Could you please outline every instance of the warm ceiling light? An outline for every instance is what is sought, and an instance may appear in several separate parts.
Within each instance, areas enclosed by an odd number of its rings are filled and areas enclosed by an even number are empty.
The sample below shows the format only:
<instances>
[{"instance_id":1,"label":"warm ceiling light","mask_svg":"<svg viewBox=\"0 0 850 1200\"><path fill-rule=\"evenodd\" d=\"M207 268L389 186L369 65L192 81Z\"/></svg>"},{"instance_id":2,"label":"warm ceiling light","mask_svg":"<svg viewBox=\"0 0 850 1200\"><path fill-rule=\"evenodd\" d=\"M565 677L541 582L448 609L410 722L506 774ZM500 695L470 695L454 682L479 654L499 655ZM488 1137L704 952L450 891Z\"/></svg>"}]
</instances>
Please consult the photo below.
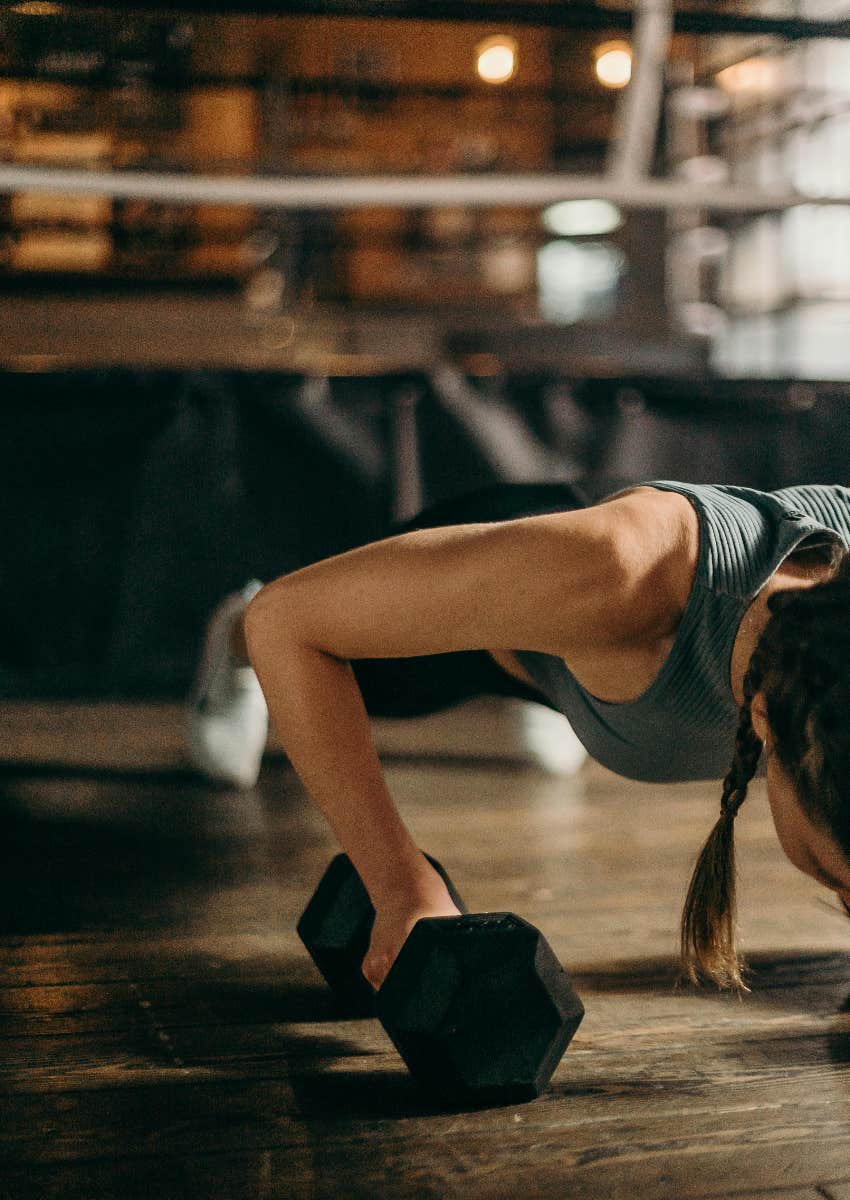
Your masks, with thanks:
<instances>
[{"instance_id":1,"label":"warm ceiling light","mask_svg":"<svg viewBox=\"0 0 850 1200\"><path fill-rule=\"evenodd\" d=\"M475 50L477 72L481 79L487 83L500 84L508 81L516 75L518 45L515 39L502 35L496 35L480 43Z\"/></svg>"},{"instance_id":2,"label":"warm ceiling light","mask_svg":"<svg viewBox=\"0 0 850 1200\"><path fill-rule=\"evenodd\" d=\"M632 52L628 43L620 41L606 43L598 47L595 53L595 69L597 77L604 86L612 88L623 88L630 82L632 65Z\"/></svg>"},{"instance_id":3,"label":"warm ceiling light","mask_svg":"<svg viewBox=\"0 0 850 1200\"><path fill-rule=\"evenodd\" d=\"M716 77L717 81L726 92L762 95L774 95L782 92L789 82L787 64L777 57L755 56L734 64L720 71Z\"/></svg>"},{"instance_id":4,"label":"warm ceiling light","mask_svg":"<svg viewBox=\"0 0 850 1200\"><path fill-rule=\"evenodd\" d=\"M560 236L598 236L612 232L621 226L623 219L619 208L608 201L597 199L586 199L560 202L547 208L542 215L543 224L548 231Z\"/></svg>"}]
</instances>

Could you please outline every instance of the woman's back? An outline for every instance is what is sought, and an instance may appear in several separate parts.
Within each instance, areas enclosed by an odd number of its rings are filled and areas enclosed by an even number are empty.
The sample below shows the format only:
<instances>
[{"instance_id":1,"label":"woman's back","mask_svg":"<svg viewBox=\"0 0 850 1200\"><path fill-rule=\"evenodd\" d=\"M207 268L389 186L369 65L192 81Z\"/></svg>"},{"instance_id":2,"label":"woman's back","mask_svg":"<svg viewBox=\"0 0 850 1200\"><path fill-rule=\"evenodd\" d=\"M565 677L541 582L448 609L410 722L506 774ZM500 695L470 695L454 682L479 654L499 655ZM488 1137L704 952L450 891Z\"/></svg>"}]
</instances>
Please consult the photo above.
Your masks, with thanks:
<instances>
[{"instance_id":1,"label":"woman's back","mask_svg":"<svg viewBox=\"0 0 850 1200\"><path fill-rule=\"evenodd\" d=\"M616 691L603 690L607 677L616 678L617 656L597 655L604 671L591 674L576 659L522 651L516 656L543 695L567 716L584 745L596 759L623 776L654 782L723 776L739 716L731 679L733 655L743 617L756 597L791 554L840 541L850 545L850 493L846 488L809 486L772 493L725 486L680 484L659 481L632 493L644 506L652 503L645 493L675 496L679 506L692 510L667 580L679 580L679 594L665 586L666 604L674 594L680 606L674 635L660 641L656 671L652 671L651 645L646 644L647 656L621 659L626 674ZM643 508L651 522L657 519L656 509ZM683 599L682 583L690 575L691 584Z\"/></svg>"}]
</instances>

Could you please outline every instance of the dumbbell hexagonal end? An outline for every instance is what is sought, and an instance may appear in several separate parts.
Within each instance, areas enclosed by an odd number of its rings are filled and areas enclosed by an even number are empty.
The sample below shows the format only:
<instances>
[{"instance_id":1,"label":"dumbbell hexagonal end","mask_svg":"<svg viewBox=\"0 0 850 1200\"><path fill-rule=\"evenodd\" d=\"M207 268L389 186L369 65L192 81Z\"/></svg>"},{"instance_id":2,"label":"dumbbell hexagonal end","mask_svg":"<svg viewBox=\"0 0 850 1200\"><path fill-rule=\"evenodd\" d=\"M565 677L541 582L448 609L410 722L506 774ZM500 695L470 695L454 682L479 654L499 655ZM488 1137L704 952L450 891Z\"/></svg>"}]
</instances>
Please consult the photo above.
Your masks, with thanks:
<instances>
[{"instance_id":1,"label":"dumbbell hexagonal end","mask_svg":"<svg viewBox=\"0 0 850 1200\"><path fill-rule=\"evenodd\" d=\"M482 1105L515 1103L535 1099L546 1087L584 1015L584 1009L567 976L542 934L532 925L511 913L492 913L450 918L423 919L415 926L375 1000L375 1011L412 1074L429 1090L450 1103Z\"/></svg>"},{"instance_id":2,"label":"dumbbell hexagonal end","mask_svg":"<svg viewBox=\"0 0 850 1200\"><path fill-rule=\"evenodd\" d=\"M332 991L337 1008L348 1016L373 1016L373 990L361 973L361 965L368 948L374 917L374 911L365 888L347 856L339 853L331 862L297 924L297 932Z\"/></svg>"}]
</instances>

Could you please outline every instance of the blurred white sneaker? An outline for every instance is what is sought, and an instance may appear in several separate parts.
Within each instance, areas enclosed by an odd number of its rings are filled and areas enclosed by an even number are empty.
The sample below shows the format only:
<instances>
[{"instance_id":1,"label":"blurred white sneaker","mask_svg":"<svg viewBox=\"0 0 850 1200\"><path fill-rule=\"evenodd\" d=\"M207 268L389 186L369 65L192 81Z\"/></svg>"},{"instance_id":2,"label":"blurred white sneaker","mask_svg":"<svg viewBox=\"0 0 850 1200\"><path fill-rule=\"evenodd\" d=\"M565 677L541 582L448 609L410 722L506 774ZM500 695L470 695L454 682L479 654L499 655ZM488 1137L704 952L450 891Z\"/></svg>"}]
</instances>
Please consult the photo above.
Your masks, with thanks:
<instances>
[{"instance_id":1,"label":"blurred white sneaker","mask_svg":"<svg viewBox=\"0 0 850 1200\"><path fill-rule=\"evenodd\" d=\"M201 659L186 710L186 740L188 753L193 765L210 779L241 788L250 788L257 782L268 733L268 711L263 694L253 669L234 660L230 648L230 636L234 621L241 615L262 584L253 579L239 591L227 596L215 609L208 623Z\"/></svg>"},{"instance_id":2,"label":"blurred white sneaker","mask_svg":"<svg viewBox=\"0 0 850 1200\"><path fill-rule=\"evenodd\" d=\"M535 703L524 703L520 710L520 737L525 750L534 763L551 774L569 776L577 772L588 757L587 752L565 717L547 706Z\"/></svg>"},{"instance_id":3,"label":"blurred white sneaker","mask_svg":"<svg viewBox=\"0 0 850 1200\"><path fill-rule=\"evenodd\" d=\"M497 697L479 697L449 710L416 718L379 718L372 721L379 754L403 756L410 755L524 762L554 775L571 776L577 773L587 758L587 753L565 717L545 705L513 698Z\"/></svg>"}]
</instances>

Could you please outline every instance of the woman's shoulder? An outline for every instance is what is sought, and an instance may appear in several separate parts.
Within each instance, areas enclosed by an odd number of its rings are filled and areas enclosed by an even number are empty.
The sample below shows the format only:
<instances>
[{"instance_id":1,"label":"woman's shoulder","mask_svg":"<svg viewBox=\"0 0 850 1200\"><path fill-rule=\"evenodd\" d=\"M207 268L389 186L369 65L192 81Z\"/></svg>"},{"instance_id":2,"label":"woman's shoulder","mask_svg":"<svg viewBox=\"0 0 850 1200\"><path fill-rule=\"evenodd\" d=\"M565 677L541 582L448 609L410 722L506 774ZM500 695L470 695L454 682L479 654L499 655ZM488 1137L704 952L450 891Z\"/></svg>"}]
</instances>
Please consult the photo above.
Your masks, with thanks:
<instances>
[{"instance_id":1,"label":"woman's shoulder","mask_svg":"<svg viewBox=\"0 0 850 1200\"><path fill-rule=\"evenodd\" d=\"M625 528L631 533L631 524L635 522L646 531L646 539L661 552L667 554L672 547L679 550L692 546L698 534L699 522L698 509L690 495L687 486L651 482L637 484L606 497L595 506L598 511L610 513L615 527ZM628 513L628 520L623 519Z\"/></svg>"},{"instance_id":2,"label":"woman's shoulder","mask_svg":"<svg viewBox=\"0 0 850 1200\"><path fill-rule=\"evenodd\" d=\"M698 512L686 495L675 490L658 488L652 483L640 483L607 497L596 505L593 510L616 554L624 587L631 591L635 615L643 614L644 622L635 621L635 630L641 629L645 636L664 638L675 630L688 603L695 581L700 553L700 524Z\"/></svg>"},{"instance_id":3,"label":"woman's shoulder","mask_svg":"<svg viewBox=\"0 0 850 1200\"><path fill-rule=\"evenodd\" d=\"M644 485L658 494L674 495L694 509L699 537L698 574L700 582L712 592L743 598L752 596L787 557L805 546L810 548L850 538L850 493L846 488L823 485L804 485L769 491L729 484L695 484L660 480Z\"/></svg>"}]
</instances>

